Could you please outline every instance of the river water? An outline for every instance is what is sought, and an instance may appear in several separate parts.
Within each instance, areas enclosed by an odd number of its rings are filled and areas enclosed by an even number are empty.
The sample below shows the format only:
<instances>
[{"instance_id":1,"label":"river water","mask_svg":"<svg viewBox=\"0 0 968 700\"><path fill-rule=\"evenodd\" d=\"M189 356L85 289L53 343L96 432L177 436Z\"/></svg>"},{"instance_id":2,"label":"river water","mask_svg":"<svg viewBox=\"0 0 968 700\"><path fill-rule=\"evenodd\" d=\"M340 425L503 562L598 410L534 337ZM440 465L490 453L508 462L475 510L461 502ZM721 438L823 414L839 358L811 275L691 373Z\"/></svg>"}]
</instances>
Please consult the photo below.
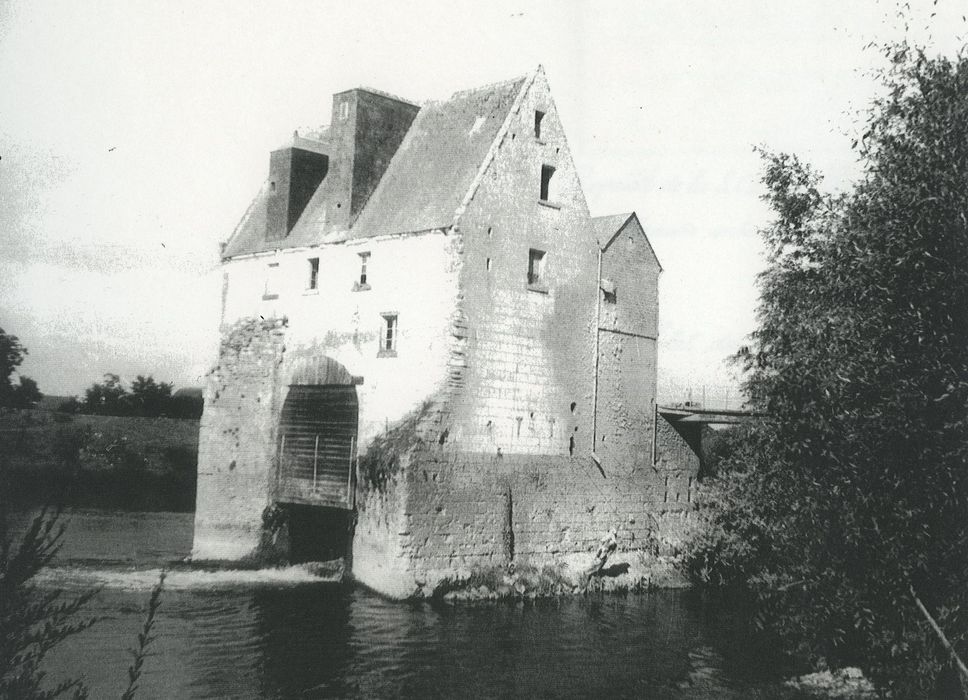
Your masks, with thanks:
<instances>
[{"instance_id":1,"label":"river water","mask_svg":"<svg viewBox=\"0 0 968 700\"><path fill-rule=\"evenodd\" d=\"M770 698L782 695L775 669L744 635L736 620L685 591L659 591L646 594L579 597L523 603L492 603L474 606L392 603L361 589L320 580L304 567L256 571L199 571L176 565L169 576L156 624L157 637L145 667L138 698L192 698L413 697L424 698L531 697ZM54 650L47 665L51 680L80 676L90 685L92 698L118 697L125 687L129 653L141 626L143 606L161 568L183 559L190 552L193 515L189 513L129 513L84 511L72 513L65 543L54 567L41 575L41 584L79 590L96 585L101 589L86 611L102 619L92 627Z\"/></svg>"}]
</instances>

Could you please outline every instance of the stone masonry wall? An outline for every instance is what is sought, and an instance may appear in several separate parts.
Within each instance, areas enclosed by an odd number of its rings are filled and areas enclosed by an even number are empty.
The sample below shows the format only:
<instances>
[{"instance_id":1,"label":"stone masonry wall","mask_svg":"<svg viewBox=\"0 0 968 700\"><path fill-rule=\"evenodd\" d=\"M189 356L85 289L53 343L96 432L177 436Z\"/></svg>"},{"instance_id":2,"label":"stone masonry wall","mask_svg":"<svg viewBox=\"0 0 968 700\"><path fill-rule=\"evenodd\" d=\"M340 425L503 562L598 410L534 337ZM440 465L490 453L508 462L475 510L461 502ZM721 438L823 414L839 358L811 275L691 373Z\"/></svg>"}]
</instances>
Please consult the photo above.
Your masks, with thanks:
<instances>
[{"instance_id":1,"label":"stone masonry wall","mask_svg":"<svg viewBox=\"0 0 968 700\"><path fill-rule=\"evenodd\" d=\"M594 324L598 252L580 182L544 76L540 73L526 90L506 126L459 223L462 245L460 276L462 320L466 329L459 389L452 392L442 424L454 449L487 454L586 455L592 448L592 398L594 378ZM528 280L530 250L544 251L539 280L533 285ZM543 165L556 168L548 200L539 199ZM540 138L534 134L534 111L544 111Z\"/></svg>"},{"instance_id":2,"label":"stone masonry wall","mask_svg":"<svg viewBox=\"0 0 968 700\"><path fill-rule=\"evenodd\" d=\"M648 572L648 563L676 554L687 527L699 461L674 429L659 431L656 451L661 457L657 465L604 476L590 458L555 455L496 455L459 451L436 445L413 451L389 488L363 495L354 549L354 576L366 585L392 597L428 595L441 580L492 567L557 565L575 577L591 564L601 536L612 526L618 529L620 546L612 561L635 563L631 576Z\"/></svg>"},{"instance_id":3,"label":"stone masonry wall","mask_svg":"<svg viewBox=\"0 0 968 700\"><path fill-rule=\"evenodd\" d=\"M200 431L194 543L192 555L194 559L241 559L257 555L262 529L262 513L269 503L275 479L275 455L278 376L284 349L284 322L255 320L238 323L224 335L217 366L208 376L205 392L205 407L200 424Z\"/></svg>"}]
</instances>

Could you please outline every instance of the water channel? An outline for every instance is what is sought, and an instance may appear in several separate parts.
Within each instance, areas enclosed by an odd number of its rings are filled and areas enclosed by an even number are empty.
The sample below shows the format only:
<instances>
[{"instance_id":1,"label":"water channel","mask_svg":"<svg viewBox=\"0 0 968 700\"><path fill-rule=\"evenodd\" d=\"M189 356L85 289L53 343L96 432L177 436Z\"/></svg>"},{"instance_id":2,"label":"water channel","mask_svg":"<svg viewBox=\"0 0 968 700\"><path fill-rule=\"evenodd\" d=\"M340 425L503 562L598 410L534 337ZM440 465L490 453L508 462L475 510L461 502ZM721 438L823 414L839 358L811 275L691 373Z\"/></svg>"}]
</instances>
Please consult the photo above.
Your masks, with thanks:
<instances>
[{"instance_id":1,"label":"water channel","mask_svg":"<svg viewBox=\"0 0 968 700\"><path fill-rule=\"evenodd\" d=\"M749 640L737 618L690 592L668 590L622 596L590 596L528 602L454 606L443 603L392 603L357 587L320 580L304 568L249 571L203 571L175 565L170 573L156 627L157 636L141 684L140 698L195 698L412 697L427 698L528 697L770 698L782 696L777 663ZM41 575L43 585L79 590L94 586L100 589L87 612L101 618L97 625L59 646L47 662L51 680L82 675L95 698L119 696L125 686L129 655L142 621L142 608L161 568L186 557L191 547L192 513L135 513L81 511L72 513L65 545L53 567Z\"/></svg>"}]
</instances>

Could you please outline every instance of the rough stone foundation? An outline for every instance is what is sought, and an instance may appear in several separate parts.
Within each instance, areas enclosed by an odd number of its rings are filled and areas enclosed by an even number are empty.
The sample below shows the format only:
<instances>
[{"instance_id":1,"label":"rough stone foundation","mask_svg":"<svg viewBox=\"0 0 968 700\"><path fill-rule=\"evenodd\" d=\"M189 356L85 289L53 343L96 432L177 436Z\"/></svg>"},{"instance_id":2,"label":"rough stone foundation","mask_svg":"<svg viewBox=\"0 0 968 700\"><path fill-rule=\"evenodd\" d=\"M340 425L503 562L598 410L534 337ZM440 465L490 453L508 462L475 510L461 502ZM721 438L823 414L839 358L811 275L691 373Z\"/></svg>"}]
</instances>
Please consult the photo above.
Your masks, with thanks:
<instances>
[{"instance_id":1,"label":"rough stone foundation","mask_svg":"<svg viewBox=\"0 0 968 700\"><path fill-rule=\"evenodd\" d=\"M429 596L441 582L469 576L473 571L507 566L538 568L551 565L577 580L592 562L601 536L611 527L618 528L619 548L608 564L628 564L627 582L638 584L644 579L662 584L676 583L668 564L689 525L688 511L691 494L678 471L648 467L604 475L590 458L530 455L497 456L421 448L410 453L393 479L381 490L372 490L361 500L354 544L353 575L360 583L394 598Z\"/></svg>"}]
</instances>

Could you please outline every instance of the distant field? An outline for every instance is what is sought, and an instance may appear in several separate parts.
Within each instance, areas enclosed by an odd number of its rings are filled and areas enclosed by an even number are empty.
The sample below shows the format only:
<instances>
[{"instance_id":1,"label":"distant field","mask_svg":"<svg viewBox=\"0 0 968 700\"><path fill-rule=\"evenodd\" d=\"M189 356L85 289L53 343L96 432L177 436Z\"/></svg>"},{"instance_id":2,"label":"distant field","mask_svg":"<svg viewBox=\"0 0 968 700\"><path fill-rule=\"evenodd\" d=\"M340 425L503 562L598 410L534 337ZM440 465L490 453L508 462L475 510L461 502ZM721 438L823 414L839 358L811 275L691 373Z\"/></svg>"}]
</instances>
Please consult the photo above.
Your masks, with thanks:
<instances>
[{"instance_id":1,"label":"distant field","mask_svg":"<svg viewBox=\"0 0 968 700\"><path fill-rule=\"evenodd\" d=\"M36 409L32 410L0 409L0 465L7 482L4 486L15 500L32 503L54 499L73 505L152 510L193 510L199 421L190 419L150 418L77 415Z\"/></svg>"}]
</instances>

